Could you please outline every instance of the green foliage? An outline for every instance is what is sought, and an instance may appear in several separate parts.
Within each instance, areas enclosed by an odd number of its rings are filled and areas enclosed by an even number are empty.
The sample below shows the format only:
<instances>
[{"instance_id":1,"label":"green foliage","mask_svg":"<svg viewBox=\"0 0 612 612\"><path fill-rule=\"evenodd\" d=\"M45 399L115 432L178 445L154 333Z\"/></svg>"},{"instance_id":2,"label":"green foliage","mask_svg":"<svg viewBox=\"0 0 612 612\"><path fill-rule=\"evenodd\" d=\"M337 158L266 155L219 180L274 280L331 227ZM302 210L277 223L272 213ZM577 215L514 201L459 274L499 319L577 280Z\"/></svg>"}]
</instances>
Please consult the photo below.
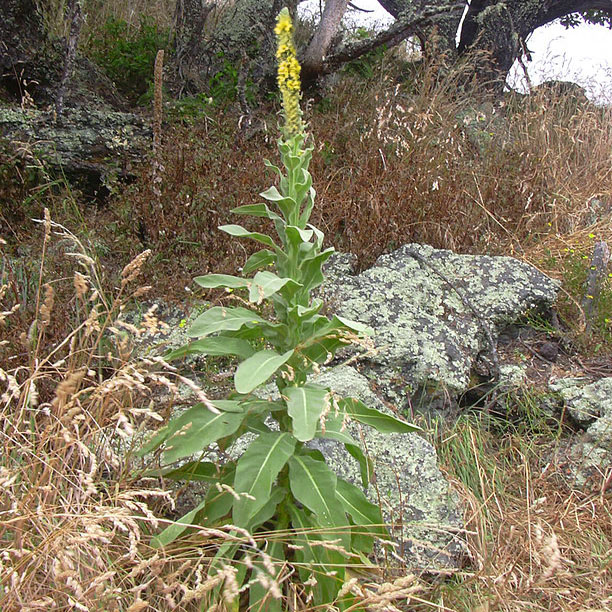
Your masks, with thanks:
<instances>
[{"instance_id":1,"label":"green foliage","mask_svg":"<svg viewBox=\"0 0 612 612\"><path fill-rule=\"evenodd\" d=\"M309 167L313 147L306 147L303 132L278 142L283 169L266 162L279 179L277 185L260 194L262 203L237 207L233 213L266 219L274 226L276 236L250 231L239 225L226 225L219 228L230 236L248 238L265 246L248 259L243 269L244 277L213 273L194 279L203 289L223 288L242 293L251 307L212 307L196 319L188 334L197 339L167 356L176 359L188 354L237 356L241 361L234 373L234 390L226 400L213 401L211 407L200 403L175 418L154 436L141 452L162 451L163 474L174 479L224 483L228 490L211 487L201 504L158 536L159 545L167 546L188 529L188 524L199 523L210 528L229 523L248 532L284 533L283 541L269 541L251 554L254 559L273 547L275 561L295 563L304 582L315 573L317 583L309 582L316 605L334 604L342 610L354 604L352 594L338 599L338 591L347 578L347 566L372 552L374 537L388 539L380 508L368 501L361 489L338 478L326 463L322 454L306 446L313 438L337 440L360 462L364 488L368 485L371 472L370 461L342 425L349 419L377 428L381 433L414 431L414 426L368 407L356 399L336 397L330 390L307 380L338 351L368 330L362 325L336 316L329 318L321 314L322 302L311 294L324 280L322 267L334 248L323 249L323 233L309 223L315 196ZM262 572L272 579L276 578L254 560L249 571L242 565L235 578L242 584L249 580L251 601L261 601L263 583L256 578ZM227 561L238 562L242 553L237 545L220 548L210 571ZM278 400L262 399L260 388L273 379L278 391ZM211 445L228 452L232 459L217 467ZM243 454L231 447L247 432L253 439ZM274 318L267 318L251 309L265 302L273 307ZM168 464L196 455L200 458L178 468Z\"/></svg>"},{"instance_id":2,"label":"green foliage","mask_svg":"<svg viewBox=\"0 0 612 612\"><path fill-rule=\"evenodd\" d=\"M237 66L227 59L225 59L222 53L218 55L218 59L223 61L221 69L216 72L209 80L208 87L210 96L214 104L222 106L234 102L238 95L239 80L240 76ZM245 93L246 99L249 104L256 104L255 95L253 82L248 79L245 83Z\"/></svg>"},{"instance_id":3,"label":"green foliage","mask_svg":"<svg viewBox=\"0 0 612 612\"><path fill-rule=\"evenodd\" d=\"M143 101L152 87L155 57L158 50L167 48L169 39L169 31L160 29L151 18L142 17L138 28L131 28L126 21L110 17L99 32L98 36L91 41L91 52L94 59L114 82L120 91L132 99Z\"/></svg>"}]
</instances>

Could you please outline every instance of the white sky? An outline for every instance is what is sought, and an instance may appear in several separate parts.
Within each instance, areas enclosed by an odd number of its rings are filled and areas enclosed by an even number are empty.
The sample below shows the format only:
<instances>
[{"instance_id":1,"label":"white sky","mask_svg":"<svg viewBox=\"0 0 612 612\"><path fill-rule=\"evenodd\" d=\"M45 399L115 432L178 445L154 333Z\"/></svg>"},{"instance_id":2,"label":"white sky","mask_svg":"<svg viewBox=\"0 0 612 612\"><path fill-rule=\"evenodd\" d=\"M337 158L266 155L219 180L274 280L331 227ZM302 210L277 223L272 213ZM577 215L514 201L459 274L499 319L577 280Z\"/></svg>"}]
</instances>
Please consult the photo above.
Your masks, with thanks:
<instances>
[{"instance_id":1,"label":"white sky","mask_svg":"<svg viewBox=\"0 0 612 612\"><path fill-rule=\"evenodd\" d=\"M592 100L606 104L612 104L612 31L604 27L587 24L567 30L558 23L553 23L536 30L527 42L528 49L532 52L533 61L526 64L532 84L536 85L545 80L553 79L573 81L585 87L587 94ZM371 13L352 13L353 19L362 24L378 23L382 25L393 22L393 18L374 0L352 0L356 6L375 11ZM508 83L513 87L525 92L526 84L522 71L516 63L508 78ZM324 0L309 0L305 5L306 10L318 11L319 6L324 4Z\"/></svg>"}]
</instances>

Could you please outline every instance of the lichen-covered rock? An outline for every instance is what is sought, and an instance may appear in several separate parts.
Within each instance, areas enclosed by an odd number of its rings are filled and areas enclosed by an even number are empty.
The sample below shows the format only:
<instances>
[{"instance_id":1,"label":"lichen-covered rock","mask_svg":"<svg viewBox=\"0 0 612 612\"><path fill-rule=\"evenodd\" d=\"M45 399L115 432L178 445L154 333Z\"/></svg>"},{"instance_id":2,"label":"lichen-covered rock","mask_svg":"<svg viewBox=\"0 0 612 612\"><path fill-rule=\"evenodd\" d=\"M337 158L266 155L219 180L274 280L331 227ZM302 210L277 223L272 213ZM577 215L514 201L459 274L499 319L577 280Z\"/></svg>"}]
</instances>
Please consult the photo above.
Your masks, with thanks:
<instances>
[{"instance_id":1,"label":"lichen-covered rock","mask_svg":"<svg viewBox=\"0 0 612 612\"><path fill-rule=\"evenodd\" d=\"M85 108L66 109L60 119L56 120L52 113L35 110L0 108L0 136L21 149L24 142L32 149L32 153L51 168L60 169L69 179L82 179L93 193L108 174L129 175L135 162L142 160L151 140L151 130L142 117L134 114Z\"/></svg>"},{"instance_id":2,"label":"lichen-covered rock","mask_svg":"<svg viewBox=\"0 0 612 612\"><path fill-rule=\"evenodd\" d=\"M597 485L612 465L612 376L586 385L585 379L568 378L557 381L549 386L562 396L566 409L575 421L586 430L565 452L569 460L568 466L575 485L582 488L593 484Z\"/></svg>"},{"instance_id":3,"label":"lichen-covered rock","mask_svg":"<svg viewBox=\"0 0 612 612\"><path fill-rule=\"evenodd\" d=\"M396 527L391 531L399 547L397 553L404 557L410 566L422 569L460 567L465 556L465 547L459 536L463 529L462 515L458 497L438 469L435 449L422 437L416 433L402 434L382 434L367 426L350 423L347 428L353 437L360 441L365 452L373 459L375 479L366 492L373 502L381 505L385 520ZM317 383L330 388L342 396L356 397L370 407L389 413L389 409L371 389L366 378L349 366L339 366L323 373L316 378ZM358 462L347 453L343 445L332 440L316 440L309 444L319 449L324 455L328 463L338 476L356 485L362 486Z\"/></svg>"},{"instance_id":4,"label":"lichen-covered rock","mask_svg":"<svg viewBox=\"0 0 612 612\"><path fill-rule=\"evenodd\" d=\"M565 378L555 381L549 385L550 389L561 396L567 411L576 422L584 428L601 416L602 404L605 399L602 395L600 387L602 387L605 395L607 385L605 380L612 380L612 379L604 379L592 384L587 384L588 380L584 378ZM612 388L607 391L609 396L608 401L612 403Z\"/></svg>"},{"instance_id":5,"label":"lichen-covered rock","mask_svg":"<svg viewBox=\"0 0 612 612\"><path fill-rule=\"evenodd\" d=\"M463 255L422 245L409 244L388 255L381 256L373 267L358 275L339 275L323 290L332 311L367 324L375 330L374 341L379 353L369 359L367 367L382 385L401 387L413 391L423 387L440 388L451 395L458 395L468 387L472 368L479 355L490 351L489 333L494 342L499 330L529 309L536 307L550 307L556 297L559 285L530 265L509 257L498 257Z\"/></svg>"}]
</instances>

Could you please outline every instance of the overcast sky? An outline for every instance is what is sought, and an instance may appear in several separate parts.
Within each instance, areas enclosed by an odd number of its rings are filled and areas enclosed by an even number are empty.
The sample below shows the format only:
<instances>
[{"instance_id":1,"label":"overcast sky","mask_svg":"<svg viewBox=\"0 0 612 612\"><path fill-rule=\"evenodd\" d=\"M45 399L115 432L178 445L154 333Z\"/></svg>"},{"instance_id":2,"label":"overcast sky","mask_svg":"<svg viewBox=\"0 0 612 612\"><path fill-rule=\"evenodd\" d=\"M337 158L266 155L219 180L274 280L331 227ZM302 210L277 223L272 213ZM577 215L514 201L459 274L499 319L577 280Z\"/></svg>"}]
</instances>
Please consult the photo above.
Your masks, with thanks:
<instances>
[{"instance_id":1,"label":"overcast sky","mask_svg":"<svg viewBox=\"0 0 612 612\"><path fill-rule=\"evenodd\" d=\"M612 31L604 27L587 24L567 30L558 23L552 23L537 30L527 41L527 46L532 53L533 61L527 64L528 72L533 85L549 79L571 80L585 87L588 96L595 101L612 104ZM351 13L358 22L366 24L375 22L381 25L392 22L393 18L374 0L352 0L355 5L361 8L373 10L373 13ZM508 84L524 92L526 86L522 71L515 67L509 75ZM320 4L324 4L323 0L310 0L306 4L307 8L318 11Z\"/></svg>"}]
</instances>

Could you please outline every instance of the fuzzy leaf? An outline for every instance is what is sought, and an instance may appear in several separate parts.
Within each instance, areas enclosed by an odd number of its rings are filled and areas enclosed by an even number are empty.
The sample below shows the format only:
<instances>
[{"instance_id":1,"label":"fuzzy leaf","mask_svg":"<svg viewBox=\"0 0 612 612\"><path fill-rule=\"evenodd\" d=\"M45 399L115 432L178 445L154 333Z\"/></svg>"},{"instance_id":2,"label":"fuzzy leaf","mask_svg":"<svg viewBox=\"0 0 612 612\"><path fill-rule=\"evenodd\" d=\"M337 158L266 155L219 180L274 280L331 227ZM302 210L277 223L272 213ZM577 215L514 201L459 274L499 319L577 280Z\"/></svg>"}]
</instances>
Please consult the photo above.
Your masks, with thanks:
<instances>
[{"instance_id":1,"label":"fuzzy leaf","mask_svg":"<svg viewBox=\"0 0 612 612\"><path fill-rule=\"evenodd\" d=\"M235 493L248 495L235 500L233 507L233 520L236 525L247 528L251 519L269 502L271 488L278 474L293 454L297 440L288 433L274 432L268 432L260 435L248 448L238 461L236 471L234 486Z\"/></svg>"},{"instance_id":2,"label":"fuzzy leaf","mask_svg":"<svg viewBox=\"0 0 612 612\"><path fill-rule=\"evenodd\" d=\"M268 298L279 290L288 283L293 283L292 279L288 278L281 278L269 271L259 271L254 277L251 282L249 290L249 301L256 303L260 303L264 299Z\"/></svg>"},{"instance_id":3,"label":"fuzzy leaf","mask_svg":"<svg viewBox=\"0 0 612 612\"><path fill-rule=\"evenodd\" d=\"M373 427L382 433L407 433L421 430L421 428L369 407L362 402L354 398L346 398L339 401L339 405L343 409L355 420L366 425Z\"/></svg>"},{"instance_id":4,"label":"fuzzy leaf","mask_svg":"<svg viewBox=\"0 0 612 612\"><path fill-rule=\"evenodd\" d=\"M269 236L258 232L252 232L239 225L231 224L219 226L219 229L232 236L250 238L256 241L271 247L276 251L279 252L279 248Z\"/></svg>"},{"instance_id":5,"label":"fuzzy leaf","mask_svg":"<svg viewBox=\"0 0 612 612\"><path fill-rule=\"evenodd\" d=\"M389 535L387 529L385 528L381 510L378 506L370 502L359 488L339 478L337 484L336 495L343 505L344 509L352 518L359 531L365 531L381 538L388 539Z\"/></svg>"},{"instance_id":6,"label":"fuzzy leaf","mask_svg":"<svg viewBox=\"0 0 612 612\"><path fill-rule=\"evenodd\" d=\"M337 415L331 414L326 417L325 424L325 433L319 430L316 437L323 438L332 439L343 443L348 453L359 462L360 472L363 486L367 487L372 478L373 472L373 463L370 457L366 456L361 447L343 428L343 418L341 414Z\"/></svg>"},{"instance_id":7,"label":"fuzzy leaf","mask_svg":"<svg viewBox=\"0 0 612 612\"><path fill-rule=\"evenodd\" d=\"M196 516L202 509L207 501L202 501L201 503L188 513L170 525L151 540L151 545L155 548L162 548L168 545L178 538L181 534L185 532L193 522Z\"/></svg>"},{"instance_id":8,"label":"fuzzy leaf","mask_svg":"<svg viewBox=\"0 0 612 612\"><path fill-rule=\"evenodd\" d=\"M328 390L322 387L312 384L307 384L299 387L288 387L283 390L283 394L286 398L288 413L292 420L293 426L293 434L299 441L304 442L308 441L314 438L319 419L328 404L327 398Z\"/></svg>"},{"instance_id":9,"label":"fuzzy leaf","mask_svg":"<svg viewBox=\"0 0 612 612\"><path fill-rule=\"evenodd\" d=\"M241 329L244 325L263 323L267 322L255 313L242 307L227 308L221 307L213 307L208 310L198 317L194 322L188 333L190 337L206 336L219 331L235 331Z\"/></svg>"},{"instance_id":10,"label":"fuzzy leaf","mask_svg":"<svg viewBox=\"0 0 612 612\"><path fill-rule=\"evenodd\" d=\"M228 436L237 430L245 417L242 413L226 413L215 414L211 412L202 404L198 404L174 419L169 424L161 441L166 441L166 447L163 454L165 462L170 463L206 449L212 442Z\"/></svg>"},{"instance_id":11,"label":"fuzzy leaf","mask_svg":"<svg viewBox=\"0 0 612 612\"><path fill-rule=\"evenodd\" d=\"M263 249L249 256L242 269L243 274L249 274L254 271L267 267L275 262L276 255L271 251L267 249Z\"/></svg>"},{"instance_id":12,"label":"fuzzy leaf","mask_svg":"<svg viewBox=\"0 0 612 612\"><path fill-rule=\"evenodd\" d=\"M293 349L281 355L273 350L263 350L256 353L246 360L242 362L235 372L234 381L236 390L242 394L248 394L260 385L267 381L278 369L288 361L293 354Z\"/></svg>"},{"instance_id":13,"label":"fuzzy leaf","mask_svg":"<svg viewBox=\"0 0 612 612\"><path fill-rule=\"evenodd\" d=\"M254 352L250 342L239 338L220 336L200 339L189 343L165 355L165 360L175 360L188 355L196 354L214 356L221 356L234 355L247 360Z\"/></svg>"},{"instance_id":14,"label":"fuzzy leaf","mask_svg":"<svg viewBox=\"0 0 612 612\"><path fill-rule=\"evenodd\" d=\"M242 288L246 287L249 282L245 279L231 275L221 274L210 274L202 276L194 278L194 282L201 286L201 287L211 289L221 287L225 287L233 289Z\"/></svg>"},{"instance_id":15,"label":"fuzzy leaf","mask_svg":"<svg viewBox=\"0 0 612 612\"><path fill-rule=\"evenodd\" d=\"M295 455L289 459L289 478L291 491L296 499L316 515L316 521L320 527L341 528L349 524L343 508L335 494L337 478L324 461L319 461L307 455ZM348 549L350 539L348 530L334 530L334 537L339 539L343 545Z\"/></svg>"}]
</instances>

